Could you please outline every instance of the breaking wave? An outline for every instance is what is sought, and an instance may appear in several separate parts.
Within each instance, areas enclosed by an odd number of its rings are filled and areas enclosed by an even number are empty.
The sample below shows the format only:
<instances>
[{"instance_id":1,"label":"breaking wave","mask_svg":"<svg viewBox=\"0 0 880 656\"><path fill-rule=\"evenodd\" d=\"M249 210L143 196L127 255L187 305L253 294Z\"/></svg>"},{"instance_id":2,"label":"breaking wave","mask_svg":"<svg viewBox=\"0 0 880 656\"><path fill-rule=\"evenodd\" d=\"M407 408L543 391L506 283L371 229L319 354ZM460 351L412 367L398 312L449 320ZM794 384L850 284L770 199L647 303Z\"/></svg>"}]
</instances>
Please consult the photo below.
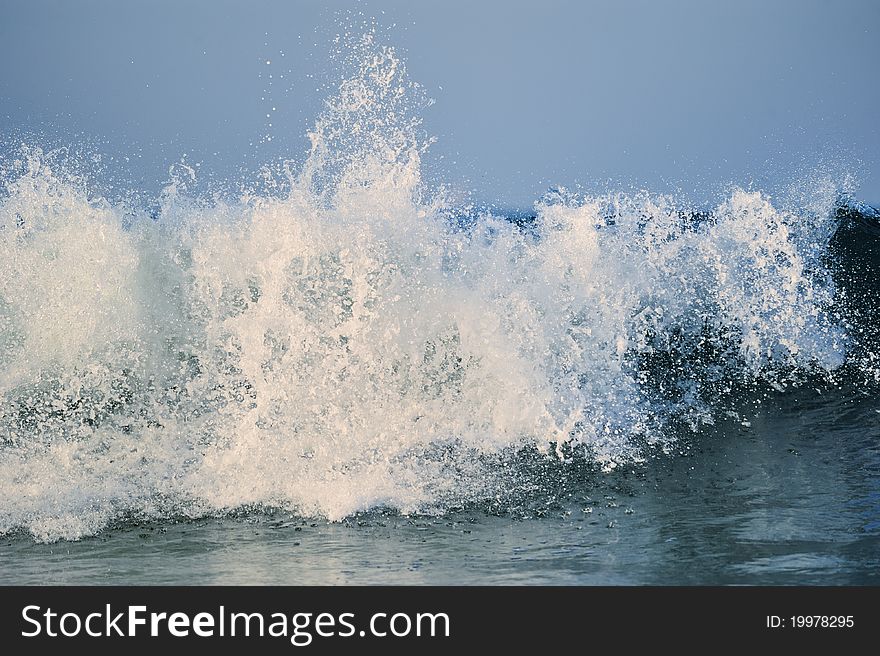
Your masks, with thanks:
<instances>
[{"instance_id":1,"label":"breaking wave","mask_svg":"<svg viewBox=\"0 0 880 656\"><path fill-rule=\"evenodd\" d=\"M180 165L152 211L106 200L38 149L26 148L3 164L5 186L0 204L0 533L25 529L40 540L77 539L122 518L153 519L221 513L258 506L335 519L375 507L429 513L505 495L522 453L563 462L587 461L607 470L645 457L651 447L668 448L680 435L726 415L743 390L781 390L817 379L832 385L841 372L855 367L869 377L874 355L856 344L847 298L835 281L829 247L841 223L841 191L826 179L814 182L799 205L778 204L759 191L735 189L709 213L684 212L668 197L619 193L590 197L555 189L537 202L533 212L513 217L457 208L422 182L420 160L426 147L417 113L425 101L393 50L365 39L358 47L357 64L317 121L307 162L286 175L283 192L207 200L186 193L192 170Z\"/></svg>"}]
</instances>

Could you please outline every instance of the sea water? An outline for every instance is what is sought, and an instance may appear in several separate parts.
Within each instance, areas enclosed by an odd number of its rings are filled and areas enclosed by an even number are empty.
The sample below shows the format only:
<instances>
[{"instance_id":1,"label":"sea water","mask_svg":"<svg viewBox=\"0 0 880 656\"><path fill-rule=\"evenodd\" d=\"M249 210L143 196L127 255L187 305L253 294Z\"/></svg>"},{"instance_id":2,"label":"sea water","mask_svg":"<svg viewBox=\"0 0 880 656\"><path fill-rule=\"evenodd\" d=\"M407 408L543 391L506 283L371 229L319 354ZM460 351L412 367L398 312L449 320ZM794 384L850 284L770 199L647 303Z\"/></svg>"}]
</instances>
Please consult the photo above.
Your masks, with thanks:
<instances>
[{"instance_id":1,"label":"sea water","mask_svg":"<svg viewBox=\"0 0 880 656\"><path fill-rule=\"evenodd\" d=\"M190 191L197 173L182 163L158 198L148 203L110 199L55 154L24 146L1 163L0 232L0 583L876 583L880 539L880 417L876 339L877 214L854 201L846 181L819 175L777 195L735 187L714 206L697 212L664 195L616 191L592 196L555 188L518 214L456 205L440 185L423 182L421 159L429 143L418 115L427 100L395 52L366 36L351 49L350 72L315 123L306 163L267 174L273 183L212 197Z\"/></svg>"}]
</instances>

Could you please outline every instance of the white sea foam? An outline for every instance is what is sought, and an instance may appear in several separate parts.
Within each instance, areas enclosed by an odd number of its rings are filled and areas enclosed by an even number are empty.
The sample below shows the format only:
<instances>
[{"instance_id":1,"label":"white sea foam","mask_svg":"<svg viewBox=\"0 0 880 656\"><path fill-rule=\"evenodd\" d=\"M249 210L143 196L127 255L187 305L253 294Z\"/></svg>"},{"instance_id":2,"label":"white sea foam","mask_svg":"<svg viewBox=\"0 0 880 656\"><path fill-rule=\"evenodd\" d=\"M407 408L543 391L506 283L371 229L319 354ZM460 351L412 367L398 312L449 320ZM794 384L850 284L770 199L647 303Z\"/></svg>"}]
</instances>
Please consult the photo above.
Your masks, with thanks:
<instances>
[{"instance_id":1,"label":"white sea foam","mask_svg":"<svg viewBox=\"0 0 880 656\"><path fill-rule=\"evenodd\" d=\"M642 444L674 440L669 424L710 422L721 398L737 385L760 379L782 388L809 371L832 371L844 363L847 341L844 324L829 313L836 292L821 257L833 232L833 200L782 210L761 193L736 189L702 222L680 215L672 199L641 194L582 197L558 191L535 204L537 219L525 227L487 213L462 225L439 192L428 193L421 181L418 109L425 102L393 51L366 40L360 44L356 69L316 123L310 156L283 196L259 195L209 203L187 196L180 179L165 190L157 220L95 197L51 168L39 151L24 151L0 201L0 532L26 528L41 540L81 537L120 517L194 516L259 504L335 519L377 506L427 513L497 494L507 483L501 455L533 449L551 458L591 458L607 468L640 455Z\"/></svg>"}]
</instances>

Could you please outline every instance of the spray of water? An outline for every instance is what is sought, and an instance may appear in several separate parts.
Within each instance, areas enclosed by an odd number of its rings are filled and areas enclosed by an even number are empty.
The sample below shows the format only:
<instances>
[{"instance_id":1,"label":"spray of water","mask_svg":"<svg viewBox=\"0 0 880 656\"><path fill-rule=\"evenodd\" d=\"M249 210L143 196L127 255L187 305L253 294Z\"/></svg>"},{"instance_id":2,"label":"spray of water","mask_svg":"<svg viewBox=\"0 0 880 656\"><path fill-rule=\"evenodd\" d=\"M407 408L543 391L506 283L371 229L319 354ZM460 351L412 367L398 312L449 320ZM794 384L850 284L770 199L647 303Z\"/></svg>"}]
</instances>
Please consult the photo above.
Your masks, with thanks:
<instances>
[{"instance_id":1,"label":"spray of water","mask_svg":"<svg viewBox=\"0 0 880 656\"><path fill-rule=\"evenodd\" d=\"M583 198L558 189L535 204L535 221L515 222L488 213L463 223L440 193L428 193L420 178L420 159L427 145L417 114L426 101L394 51L365 36L352 52L355 65L315 124L309 158L290 178L287 192L205 202L187 196L185 168L162 193L158 218L95 197L36 150L23 149L19 160L5 163L5 188L0 200L0 533L27 529L39 540L76 539L121 518L189 517L257 506L275 507L334 520L364 509L387 506L402 512L441 512L452 505L498 497L510 482L509 455L528 451L558 460L589 459L606 468L643 456L645 444L667 445L676 437L672 425L709 423L735 388L759 382L779 389L840 368L847 353L846 323L833 313L835 288L822 260L834 228L834 193L813 194L809 207L778 209L762 193L736 190L703 219L682 215L670 199L635 193Z\"/></svg>"}]
</instances>

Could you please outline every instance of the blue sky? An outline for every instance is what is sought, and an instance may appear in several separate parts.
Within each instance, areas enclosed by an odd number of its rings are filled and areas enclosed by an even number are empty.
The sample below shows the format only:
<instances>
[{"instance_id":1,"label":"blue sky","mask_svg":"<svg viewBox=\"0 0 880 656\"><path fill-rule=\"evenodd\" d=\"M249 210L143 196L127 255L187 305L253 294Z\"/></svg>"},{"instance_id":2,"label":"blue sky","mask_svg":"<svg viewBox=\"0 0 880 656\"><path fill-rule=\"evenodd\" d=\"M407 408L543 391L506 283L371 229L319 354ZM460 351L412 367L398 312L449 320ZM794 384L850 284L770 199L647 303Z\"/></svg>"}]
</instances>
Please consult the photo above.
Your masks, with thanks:
<instances>
[{"instance_id":1,"label":"blue sky","mask_svg":"<svg viewBox=\"0 0 880 656\"><path fill-rule=\"evenodd\" d=\"M426 161L432 176L471 193L474 199L521 207L530 205L548 186L559 184L591 191L636 187L708 201L730 184L766 186L808 178L820 170L857 175L861 198L880 203L880 133L877 126L880 2L868 0L606 1L337 1L237 2L206 0L137 2L113 0L0 0L0 124L6 137L28 133L33 140L89 141L147 188L166 179L168 166L184 155L221 179L283 157L300 158L307 147L306 134L336 78L328 57L333 36L363 15L377 17L384 39L403 51L410 73L436 102L424 114L426 129L438 139ZM267 112L272 113L272 142L266 142Z\"/></svg>"}]
</instances>

